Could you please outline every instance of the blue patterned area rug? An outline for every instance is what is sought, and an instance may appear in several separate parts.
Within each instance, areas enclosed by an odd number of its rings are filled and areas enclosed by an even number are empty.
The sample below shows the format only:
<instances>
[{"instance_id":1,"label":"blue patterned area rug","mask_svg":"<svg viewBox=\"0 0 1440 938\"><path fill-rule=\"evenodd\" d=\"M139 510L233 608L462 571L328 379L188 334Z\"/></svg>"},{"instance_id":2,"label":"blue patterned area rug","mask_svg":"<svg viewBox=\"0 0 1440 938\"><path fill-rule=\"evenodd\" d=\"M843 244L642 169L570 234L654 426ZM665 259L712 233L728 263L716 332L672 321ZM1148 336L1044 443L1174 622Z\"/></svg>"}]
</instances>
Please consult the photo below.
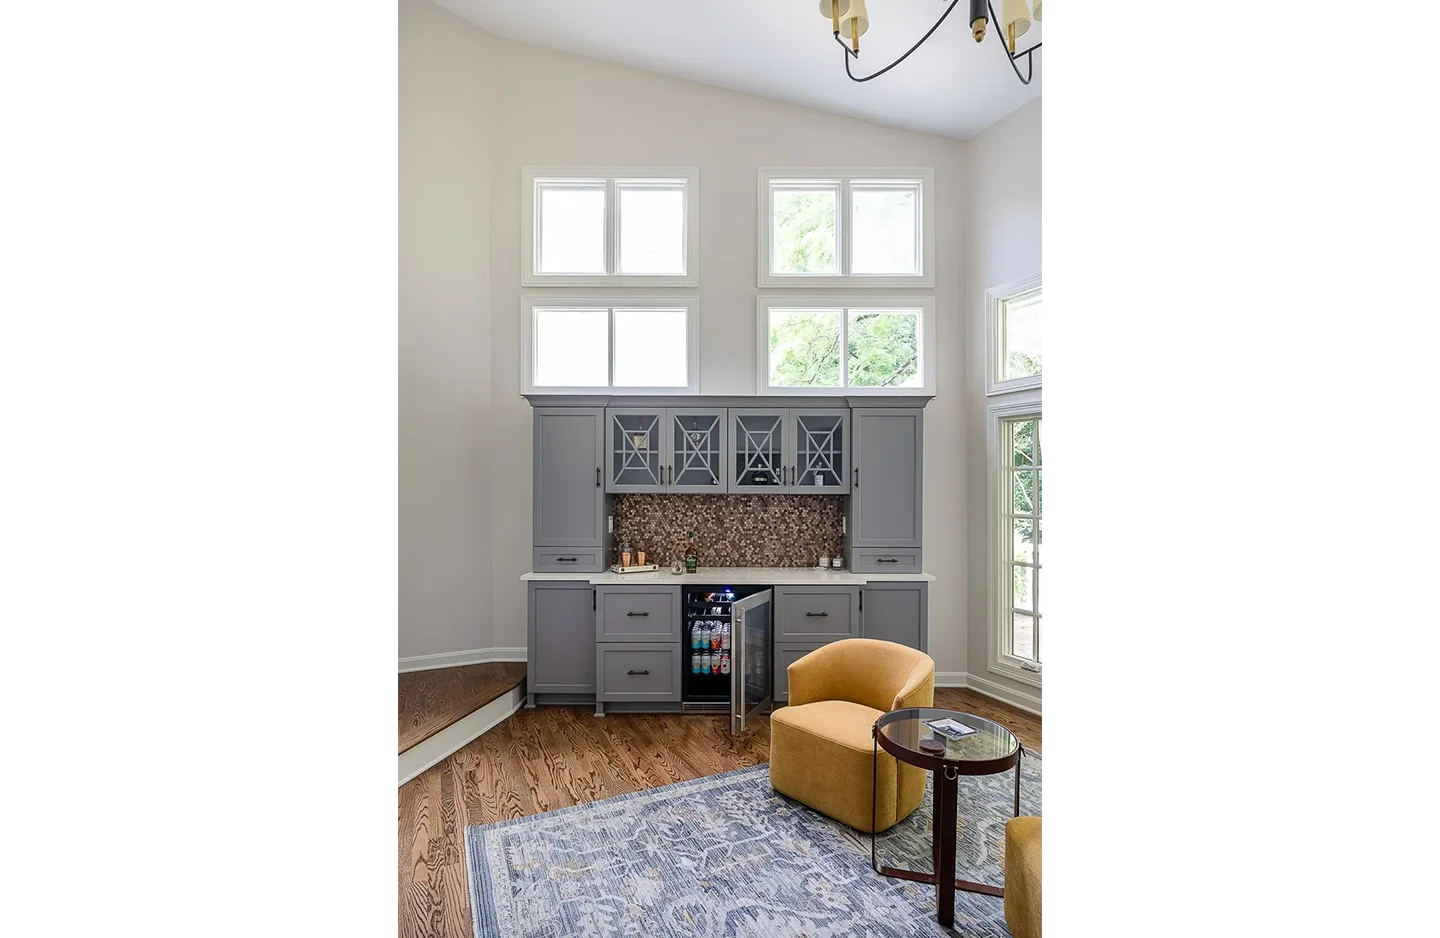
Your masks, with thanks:
<instances>
[{"instance_id":1,"label":"blue patterned area rug","mask_svg":"<svg viewBox=\"0 0 1440 938\"><path fill-rule=\"evenodd\" d=\"M935 921L935 887L881 876L871 870L869 837L772 791L766 764L522 818L466 828L466 851L476 938L591 938L673 936L684 938L834 938L841 936L1009 936L1003 920L1003 899L957 892L954 930L941 928ZM1004 825L1013 812L1013 775L960 779L956 875L974 881L1003 885ZM932 785L919 809L880 838L881 863L929 871ZM1041 758L1027 749L1022 760L1022 814L1040 815Z\"/></svg>"}]
</instances>

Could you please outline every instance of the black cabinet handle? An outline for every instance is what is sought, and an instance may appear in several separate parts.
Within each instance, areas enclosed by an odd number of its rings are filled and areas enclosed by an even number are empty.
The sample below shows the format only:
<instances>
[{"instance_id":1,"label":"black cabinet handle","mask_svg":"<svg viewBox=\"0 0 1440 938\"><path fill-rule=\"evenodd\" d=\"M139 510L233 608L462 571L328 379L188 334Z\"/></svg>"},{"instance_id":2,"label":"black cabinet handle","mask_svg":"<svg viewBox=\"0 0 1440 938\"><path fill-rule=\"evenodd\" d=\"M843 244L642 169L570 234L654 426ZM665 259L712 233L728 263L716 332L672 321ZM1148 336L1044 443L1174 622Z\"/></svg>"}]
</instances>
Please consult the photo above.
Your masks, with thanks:
<instances>
[{"instance_id":1,"label":"black cabinet handle","mask_svg":"<svg viewBox=\"0 0 1440 938\"><path fill-rule=\"evenodd\" d=\"M888 558L879 558L877 562L882 563L898 563L898 559Z\"/></svg>"},{"instance_id":2,"label":"black cabinet handle","mask_svg":"<svg viewBox=\"0 0 1440 938\"><path fill-rule=\"evenodd\" d=\"M596 487L601 487L601 468L596 466Z\"/></svg>"},{"instance_id":3,"label":"black cabinet handle","mask_svg":"<svg viewBox=\"0 0 1440 938\"><path fill-rule=\"evenodd\" d=\"M807 612L804 614L808 617L828 617L828 612Z\"/></svg>"},{"instance_id":4,"label":"black cabinet handle","mask_svg":"<svg viewBox=\"0 0 1440 938\"><path fill-rule=\"evenodd\" d=\"M631 670L627 671L627 675L647 675L651 672L647 669L643 670Z\"/></svg>"},{"instance_id":5,"label":"black cabinet handle","mask_svg":"<svg viewBox=\"0 0 1440 938\"><path fill-rule=\"evenodd\" d=\"M632 611L627 613L627 616L632 617L648 617L650 613L643 611L640 612Z\"/></svg>"},{"instance_id":6,"label":"black cabinet handle","mask_svg":"<svg viewBox=\"0 0 1440 938\"><path fill-rule=\"evenodd\" d=\"M858 487L860 483L860 471L858 466L853 469L853 484Z\"/></svg>"},{"instance_id":7,"label":"black cabinet handle","mask_svg":"<svg viewBox=\"0 0 1440 938\"><path fill-rule=\"evenodd\" d=\"M574 557L559 557L555 559L558 562L578 562L578 558Z\"/></svg>"}]
</instances>

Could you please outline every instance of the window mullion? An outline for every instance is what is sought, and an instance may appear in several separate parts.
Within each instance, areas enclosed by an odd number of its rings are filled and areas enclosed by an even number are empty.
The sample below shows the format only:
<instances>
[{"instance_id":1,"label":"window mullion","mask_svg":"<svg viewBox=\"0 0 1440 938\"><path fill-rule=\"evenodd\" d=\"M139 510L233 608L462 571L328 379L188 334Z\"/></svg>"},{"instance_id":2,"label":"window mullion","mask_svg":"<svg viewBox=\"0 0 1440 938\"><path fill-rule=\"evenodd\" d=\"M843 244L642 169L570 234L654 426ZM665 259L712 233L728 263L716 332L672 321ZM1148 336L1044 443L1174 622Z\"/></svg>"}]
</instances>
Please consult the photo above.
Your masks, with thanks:
<instances>
[{"instance_id":1,"label":"window mullion","mask_svg":"<svg viewBox=\"0 0 1440 938\"><path fill-rule=\"evenodd\" d=\"M607 386L611 388L615 386L616 339L615 334L615 311L613 307L607 307L608 337L608 357Z\"/></svg>"},{"instance_id":2,"label":"window mullion","mask_svg":"<svg viewBox=\"0 0 1440 938\"><path fill-rule=\"evenodd\" d=\"M839 182L839 201L836 223L837 250L839 254L839 272L842 277L849 277L851 272L850 228L852 213L852 190L850 180L842 178Z\"/></svg>"},{"instance_id":3,"label":"window mullion","mask_svg":"<svg viewBox=\"0 0 1440 938\"><path fill-rule=\"evenodd\" d=\"M840 339L839 343L840 388L848 388L848 328L849 308L841 307L840 312Z\"/></svg>"},{"instance_id":4,"label":"window mullion","mask_svg":"<svg viewBox=\"0 0 1440 938\"><path fill-rule=\"evenodd\" d=\"M605 248L606 266L606 274L612 276L618 273L619 216L618 183L614 178L607 178L606 183L606 196L605 200L606 216L606 244ZM613 310L611 315L612 331L612 362L613 360Z\"/></svg>"}]
</instances>

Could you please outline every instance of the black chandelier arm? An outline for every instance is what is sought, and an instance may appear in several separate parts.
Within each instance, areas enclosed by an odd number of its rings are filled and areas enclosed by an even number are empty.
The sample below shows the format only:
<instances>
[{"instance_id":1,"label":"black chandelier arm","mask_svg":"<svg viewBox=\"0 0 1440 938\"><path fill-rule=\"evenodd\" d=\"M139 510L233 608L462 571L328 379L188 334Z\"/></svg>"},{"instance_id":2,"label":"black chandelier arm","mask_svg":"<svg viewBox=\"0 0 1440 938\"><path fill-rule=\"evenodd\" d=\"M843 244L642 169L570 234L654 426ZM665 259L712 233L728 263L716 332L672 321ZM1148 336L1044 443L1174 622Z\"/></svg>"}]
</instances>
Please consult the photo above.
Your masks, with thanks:
<instances>
[{"instance_id":1,"label":"black chandelier arm","mask_svg":"<svg viewBox=\"0 0 1440 938\"><path fill-rule=\"evenodd\" d=\"M1000 34L999 39L1002 52L1006 57L1019 80L1025 85L1030 84L1033 78L1033 58L1032 53L1038 50L1044 43L1037 43L1030 48L1012 55L1007 46L1004 36ZM1015 60L1024 56L1027 61L1027 72L1025 76L1021 76ZM998 22L992 3L987 0L987 4L991 25Z\"/></svg>"},{"instance_id":2,"label":"black chandelier arm","mask_svg":"<svg viewBox=\"0 0 1440 938\"><path fill-rule=\"evenodd\" d=\"M924 43L939 27L943 23L955 6L958 0L951 0L950 4L936 22L915 44L892 63L868 76L858 77L852 74L850 59L852 54L857 58L859 53L854 53L839 37L838 31L835 36L847 53L845 61L847 75L853 82L865 82L881 76L898 65L906 59ZM994 13L992 9L991 14L993 20Z\"/></svg>"}]
</instances>

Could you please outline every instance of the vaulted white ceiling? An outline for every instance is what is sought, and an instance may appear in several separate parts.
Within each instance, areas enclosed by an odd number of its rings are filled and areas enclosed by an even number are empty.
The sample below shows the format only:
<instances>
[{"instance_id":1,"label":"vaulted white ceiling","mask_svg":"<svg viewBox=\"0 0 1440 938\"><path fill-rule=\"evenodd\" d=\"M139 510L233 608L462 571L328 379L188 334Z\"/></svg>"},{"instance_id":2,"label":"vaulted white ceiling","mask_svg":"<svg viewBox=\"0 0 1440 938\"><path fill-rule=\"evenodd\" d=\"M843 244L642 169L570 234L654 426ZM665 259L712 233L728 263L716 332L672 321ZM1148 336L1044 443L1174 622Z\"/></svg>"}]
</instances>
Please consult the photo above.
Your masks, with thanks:
<instances>
[{"instance_id":1,"label":"vaulted white ceiling","mask_svg":"<svg viewBox=\"0 0 1440 938\"><path fill-rule=\"evenodd\" d=\"M602 4L571 0L437 0L442 5L499 36L898 127L966 140L1040 94L1044 49L1035 54L1034 81L1022 86L1005 58L994 23L982 44L973 42L968 23L968 2L961 0L931 38L905 62L875 80L856 84L845 75L844 54L832 37L831 24L818 13L818 0L606 0ZM870 28L861 38L861 57L851 63L856 76L867 75L897 58L934 24L949 0L868 0ZM1042 24L1035 24L1018 44L1025 48L1041 39Z\"/></svg>"}]
</instances>

